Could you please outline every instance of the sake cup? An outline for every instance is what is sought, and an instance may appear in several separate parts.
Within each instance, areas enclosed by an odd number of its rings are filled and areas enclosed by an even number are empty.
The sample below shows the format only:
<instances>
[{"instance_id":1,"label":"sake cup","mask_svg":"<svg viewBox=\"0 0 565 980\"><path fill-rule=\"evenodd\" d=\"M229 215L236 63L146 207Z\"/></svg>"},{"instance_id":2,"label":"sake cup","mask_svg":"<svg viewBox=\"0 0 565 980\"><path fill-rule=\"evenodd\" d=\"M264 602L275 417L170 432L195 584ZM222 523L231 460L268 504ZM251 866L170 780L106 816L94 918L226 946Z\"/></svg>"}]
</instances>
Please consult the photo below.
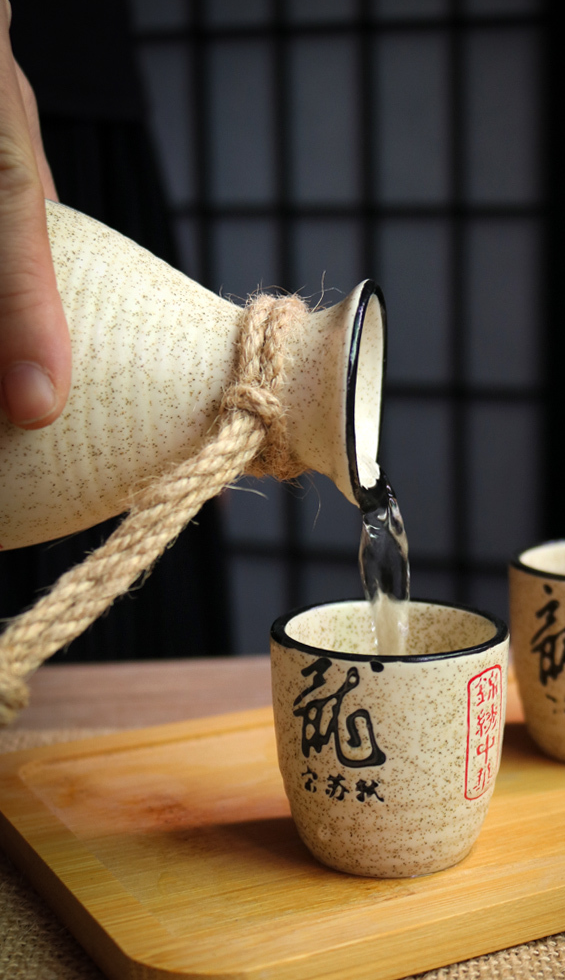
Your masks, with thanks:
<instances>
[{"instance_id":1,"label":"sake cup","mask_svg":"<svg viewBox=\"0 0 565 980\"><path fill-rule=\"evenodd\" d=\"M279 764L295 824L306 846L318 861L340 871L365 876L393 878L423 875L453 866L467 855L480 832L493 791L500 760L506 700L508 637L507 625L495 617L453 605L411 601L406 652L398 657L375 647L368 602L344 601L309 607L277 619L271 630L272 689Z\"/></svg>"},{"instance_id":2,"label":"sake cup","mask_svg":"<svg viewBox=\"0 0 565 980\"><path fill-rule=\"evenodd\" d=\"M565 762L565 541L554 541L542 544L522 552L512 561L509 572L511 645L513 660L527 727L533 739L546 755Z\"/></svg>"}]
</instances>

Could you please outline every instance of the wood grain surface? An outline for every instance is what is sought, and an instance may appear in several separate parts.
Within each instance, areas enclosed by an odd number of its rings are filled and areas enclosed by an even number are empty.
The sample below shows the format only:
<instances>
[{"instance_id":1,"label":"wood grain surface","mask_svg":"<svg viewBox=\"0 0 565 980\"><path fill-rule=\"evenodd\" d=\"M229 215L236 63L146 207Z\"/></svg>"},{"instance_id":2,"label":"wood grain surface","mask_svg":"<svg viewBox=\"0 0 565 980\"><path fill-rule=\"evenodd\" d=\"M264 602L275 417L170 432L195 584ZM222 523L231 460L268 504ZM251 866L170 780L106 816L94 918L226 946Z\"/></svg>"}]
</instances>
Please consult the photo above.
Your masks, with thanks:
<instances>
[{"instance_id":1,"label":"wood grain surface","mask_svg":"<svg viewBox=\"0 0 565 980\"><path fill-rule=\"evenodd\" d=\"M420 879L381 881L341 875L315 863L299 840L291 820L278 772L270 710L262 710L135 731L7 755L0 760L1 840L107 976L124 980L220 977L304 980L316 978L390 980L552 933L565 928L565 768L539 755L520 724L508 724L501 771L485 826L471 854L458 867Z\"/></svg>"},{"instance_id":2,"label":"wood grain surface","mask_svg":"<svg viewBox=\"0 0 565 980\"><path fill-rule=\"evenodd\" d=\"M266 655L241 657L195 658L187 660L160 660L101 664L45 665L30 679L31 698L29 707L22 711L12 728L18 729L89 728L131 728L148 726L271 705L270 658Z\"/></svg>"}]
</instances>

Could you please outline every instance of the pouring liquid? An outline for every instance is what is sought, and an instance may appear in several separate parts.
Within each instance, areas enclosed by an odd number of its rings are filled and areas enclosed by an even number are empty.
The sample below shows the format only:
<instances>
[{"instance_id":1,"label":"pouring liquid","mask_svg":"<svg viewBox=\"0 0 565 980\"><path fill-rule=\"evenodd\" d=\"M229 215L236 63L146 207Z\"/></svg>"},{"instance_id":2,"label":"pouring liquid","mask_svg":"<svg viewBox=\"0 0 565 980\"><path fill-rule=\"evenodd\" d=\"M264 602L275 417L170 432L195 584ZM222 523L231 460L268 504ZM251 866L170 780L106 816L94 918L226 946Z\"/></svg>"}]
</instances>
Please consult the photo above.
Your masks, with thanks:
<instances>
[{"instance_id":1,"label":"pouring liquid","mask_svg":"<svg viewBox=\"0 0 565 980\"><path fill-rule=\"evenodd\" d=\"M373 635L378 652L391 656L402 655L405 651L408 629L409 607L409 585L410 579L407 538L401 513L393 490L383 470L378 468L374 485L370 489L363 488L362 515L362 529L359 553L359 565L366 598L371 607Z\"/></svg>"}]
</instances>

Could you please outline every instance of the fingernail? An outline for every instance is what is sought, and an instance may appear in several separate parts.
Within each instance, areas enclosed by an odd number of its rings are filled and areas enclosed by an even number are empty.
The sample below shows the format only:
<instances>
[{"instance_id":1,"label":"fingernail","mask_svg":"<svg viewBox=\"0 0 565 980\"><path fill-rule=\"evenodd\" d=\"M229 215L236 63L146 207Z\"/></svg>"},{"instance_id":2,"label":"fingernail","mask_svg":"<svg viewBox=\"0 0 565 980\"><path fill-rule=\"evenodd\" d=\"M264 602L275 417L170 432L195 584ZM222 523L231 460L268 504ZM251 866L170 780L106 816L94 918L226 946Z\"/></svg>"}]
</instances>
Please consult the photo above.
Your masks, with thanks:
<instances>
[{"instance_id":1,"label":"fingernail","mask_svg":"<svg viewBox=\"0 0 565 980\"><path fill-rule=\"evenodd\" d=\"M53 385L48 375L36 364L32 362L19 362L12 365L4 375L1 382L3 406L9 418L13 423L22 425L40 421L52 413L56 405L56 393Z\"/></svg>"}]
</instances>

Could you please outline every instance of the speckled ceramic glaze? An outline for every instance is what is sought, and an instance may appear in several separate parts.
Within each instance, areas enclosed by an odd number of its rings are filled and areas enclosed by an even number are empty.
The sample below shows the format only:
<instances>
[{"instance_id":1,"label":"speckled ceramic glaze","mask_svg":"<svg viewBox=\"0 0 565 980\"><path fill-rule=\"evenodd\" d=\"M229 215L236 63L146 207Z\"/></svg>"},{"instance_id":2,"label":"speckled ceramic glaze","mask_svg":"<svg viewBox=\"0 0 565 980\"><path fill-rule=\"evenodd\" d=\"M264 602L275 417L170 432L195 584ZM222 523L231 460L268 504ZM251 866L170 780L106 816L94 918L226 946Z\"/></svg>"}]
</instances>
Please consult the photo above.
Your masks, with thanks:
<instances>
[{"instance_id":1,"label":"speckled ceramic glaze","mask_svg":"<svg viewBox=\"0 0 565 980\"><path fill-rule=\"evenodd\" d=\"M525 551L512 562L509 572L510 596L510 618L512 654L528 730L540 748L552 757L565 762L565 540L542 544Z\"/></svg>"},{"instance_id":2,"label":"speckled ceramic glaze","mask_svg":"<svg viewBox=\"0 0 565 980\"><path fill-rule=\"evenodd\" d=\"M438 871L459 862L468 853L480 831L494 787L501 752L506 693L508 630L500 620L457 607L417 602L410 603L408 654L398 658L375 654L368 603L359 601L315 606L279 620L273 626L271 644L273 694L279 763L295 823L307 847L318 860L340 871L375 877L406 877Z\"/></svg>"},{"instance_id":3,"label":"speckled ceramic glaze","mask_svg":"<svg viewBox=\"0 0 565 980\"><path fill-rule=\"evenodd\" d=\"M216 296L111 229L67 207L47 201L48 226L57 280L71 332L73 352L73 385L67 408L59 420L45 429L25 432L0 419L0 548L11 548L49 539L85 528L126 509L131 491L168 464L185 459L200 448L216 418L223 391L233 374L242 308ZM282 393L291 447L307 469L315 469L329 476L352 502L363 458L377 458L384 351L383 311L374 284L364 282L337 306L311 314L288 336L287 383Z\"/></svg>"}]
</instances>

